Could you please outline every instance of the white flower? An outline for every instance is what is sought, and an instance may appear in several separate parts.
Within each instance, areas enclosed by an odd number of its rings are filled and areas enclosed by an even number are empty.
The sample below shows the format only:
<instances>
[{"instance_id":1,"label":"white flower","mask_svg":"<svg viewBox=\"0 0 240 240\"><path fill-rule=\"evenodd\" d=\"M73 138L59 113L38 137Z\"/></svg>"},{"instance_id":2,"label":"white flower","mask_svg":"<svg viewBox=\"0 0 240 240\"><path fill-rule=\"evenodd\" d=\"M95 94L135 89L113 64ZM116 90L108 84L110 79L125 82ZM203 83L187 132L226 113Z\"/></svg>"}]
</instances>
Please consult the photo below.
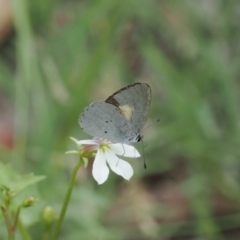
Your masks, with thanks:
<instances>
[{"instance_id":1,"label":"white flower","mask_svg":"<svg viewBox=\"0 0 240 240\"><path fill-rule=\"evenodd\" d=\"M133 173L133 169L129 163L117 157L116 155L135 158L140 156L139 152L132 146L126 144L118 143L112 143L106 140L102 139L96 139L91 140L81 140L77 143L83 145L87 145L92 150L97 150L96 156L93 165L92 173L95 180L100 184L104 183L107 179L109 174L109 166L112 171L121 176L128 181L132 177Z\"/></svg>"}]
</instances>

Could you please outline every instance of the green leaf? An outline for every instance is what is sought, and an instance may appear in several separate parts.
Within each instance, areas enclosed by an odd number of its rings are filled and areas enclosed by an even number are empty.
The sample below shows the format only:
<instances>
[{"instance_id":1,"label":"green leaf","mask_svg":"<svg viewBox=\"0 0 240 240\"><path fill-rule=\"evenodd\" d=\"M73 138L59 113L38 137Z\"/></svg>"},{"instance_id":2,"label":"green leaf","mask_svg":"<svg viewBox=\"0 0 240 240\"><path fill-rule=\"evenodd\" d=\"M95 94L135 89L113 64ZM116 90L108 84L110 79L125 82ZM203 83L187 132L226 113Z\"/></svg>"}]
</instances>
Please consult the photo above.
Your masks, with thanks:
<instances>
[{"instance_id":1,"label":"green leaf","mask_svg":"<svg viewBox=\"0 0 240 240\"><path fill-rule=\"evenodd\" d=\"M25 189L34 184L44 179L46 177L44 176L35 176L33 173L22 176L21 176L9 165L5 165L7 164L0 163L0 186L3 188L7 188L15 194L13 195L16 195L21 192Z\"/></svg>"}]
</instances>

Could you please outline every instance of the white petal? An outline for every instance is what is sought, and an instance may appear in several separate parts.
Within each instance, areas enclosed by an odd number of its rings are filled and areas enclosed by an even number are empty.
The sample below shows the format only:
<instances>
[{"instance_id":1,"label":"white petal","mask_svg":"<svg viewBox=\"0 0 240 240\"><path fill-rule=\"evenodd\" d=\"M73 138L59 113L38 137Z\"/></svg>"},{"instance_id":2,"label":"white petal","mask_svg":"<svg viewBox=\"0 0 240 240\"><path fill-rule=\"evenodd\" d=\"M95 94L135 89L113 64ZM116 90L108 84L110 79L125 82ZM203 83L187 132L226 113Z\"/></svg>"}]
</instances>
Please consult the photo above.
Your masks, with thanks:
<instances>
[{"instance_id":1,"label":"white petal","mask_svg":"<svg viewBox=\"0 0 240 240\"><path fill-rule=\"evenodd\" d=\"M110 167L112 171L113 171L117 174L120 175L127 180L128 180L132 177L133 173L133 170L130 164L127 162L123 160L118 158L112 151L107 150L105 154L105 156Z\"/></svg>"},{"instance_id":2,"label":"white petal","mask_svg":"<svg viewBox=\"0 0 240 240\"><path fill-rule=\"evenodd\" d=\"M110 147L113 152L118 155L128 157L136 158L141 156L136 148L130 145L117 143L118 144L109 144Z\"/></svg>"},{"instance_id":3,"label":"white petal","mask_svg":"<svg viewBox=\"0 0 240 240\"><path fill-rule=\"evenodd\" d=\"M78 144L85 145L94 145L98 144L98 141L94 140L82 140L78 141Z\"/></svg>"},{"instance_id":4,"label":"white petal","mask_svg":"<svg viewBox=\"0 0 240 240\"><path fill-rule=\"evenodd\" d=\"M100 150L98 150L94 161L93 166L92 173L95 180L100 184L104 183L107 179L109 174L109 168L107 166L105 156Z\"/></svg>"}]
</instances>

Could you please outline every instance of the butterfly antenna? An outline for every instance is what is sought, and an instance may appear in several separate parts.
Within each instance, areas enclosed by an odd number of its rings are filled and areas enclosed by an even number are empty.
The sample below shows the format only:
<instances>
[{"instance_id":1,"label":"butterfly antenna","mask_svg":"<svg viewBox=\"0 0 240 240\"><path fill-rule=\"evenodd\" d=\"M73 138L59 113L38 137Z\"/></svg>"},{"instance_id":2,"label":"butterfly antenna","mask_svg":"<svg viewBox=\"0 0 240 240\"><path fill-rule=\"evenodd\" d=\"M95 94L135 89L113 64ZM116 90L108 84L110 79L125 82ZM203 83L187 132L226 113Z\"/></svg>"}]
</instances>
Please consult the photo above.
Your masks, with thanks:
<instances>
[{"instance_id":1,"label":"butterfly antenna","mask_svg":"<svg viewBox=\"0 0 240 240\"><path fill-rule=\"evenodd\" d=\"M142 144L143 154L144 167L146 170L147 167L145 159L144 145L143 139L142 141L141 139Z\"/></svg>"},{"instance_id":2,"label":"butterfly antenna","mask_svg":"<svg viewBox=\"0 0 240 240\"><path fill-rule=\"evenodd\" d=\"M145 128L144 127L144 131L157 123L160 122L160 119L157 119L156 122L152 122L150 125Z\"/></svg>"}]
</instances>

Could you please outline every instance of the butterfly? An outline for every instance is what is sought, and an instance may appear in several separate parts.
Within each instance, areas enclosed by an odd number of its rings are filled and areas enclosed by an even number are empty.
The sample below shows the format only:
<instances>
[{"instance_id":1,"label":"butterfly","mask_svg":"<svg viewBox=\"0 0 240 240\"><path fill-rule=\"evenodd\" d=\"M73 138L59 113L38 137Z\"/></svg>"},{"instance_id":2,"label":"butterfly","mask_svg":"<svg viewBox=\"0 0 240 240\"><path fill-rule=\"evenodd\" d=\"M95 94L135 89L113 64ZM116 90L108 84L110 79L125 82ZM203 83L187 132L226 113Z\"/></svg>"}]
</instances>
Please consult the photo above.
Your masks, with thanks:
<instances>
[{"instance_id":1,"label":"butterfly","mask_svg":"<svg viewBox=\"0 0 240 240\"><path fill-rule=\"evenodd\" d=\"M83 110L79 117L79 123L83 131L95 137L105 139L115 143L127 143L138 142L142 140L142 136L141 134L147 118L151 101L151 90L150 86L146 83L135 83L122 88L113 94L104 101L97 101L92 103Z\"/></svg>"}]
</instances>

